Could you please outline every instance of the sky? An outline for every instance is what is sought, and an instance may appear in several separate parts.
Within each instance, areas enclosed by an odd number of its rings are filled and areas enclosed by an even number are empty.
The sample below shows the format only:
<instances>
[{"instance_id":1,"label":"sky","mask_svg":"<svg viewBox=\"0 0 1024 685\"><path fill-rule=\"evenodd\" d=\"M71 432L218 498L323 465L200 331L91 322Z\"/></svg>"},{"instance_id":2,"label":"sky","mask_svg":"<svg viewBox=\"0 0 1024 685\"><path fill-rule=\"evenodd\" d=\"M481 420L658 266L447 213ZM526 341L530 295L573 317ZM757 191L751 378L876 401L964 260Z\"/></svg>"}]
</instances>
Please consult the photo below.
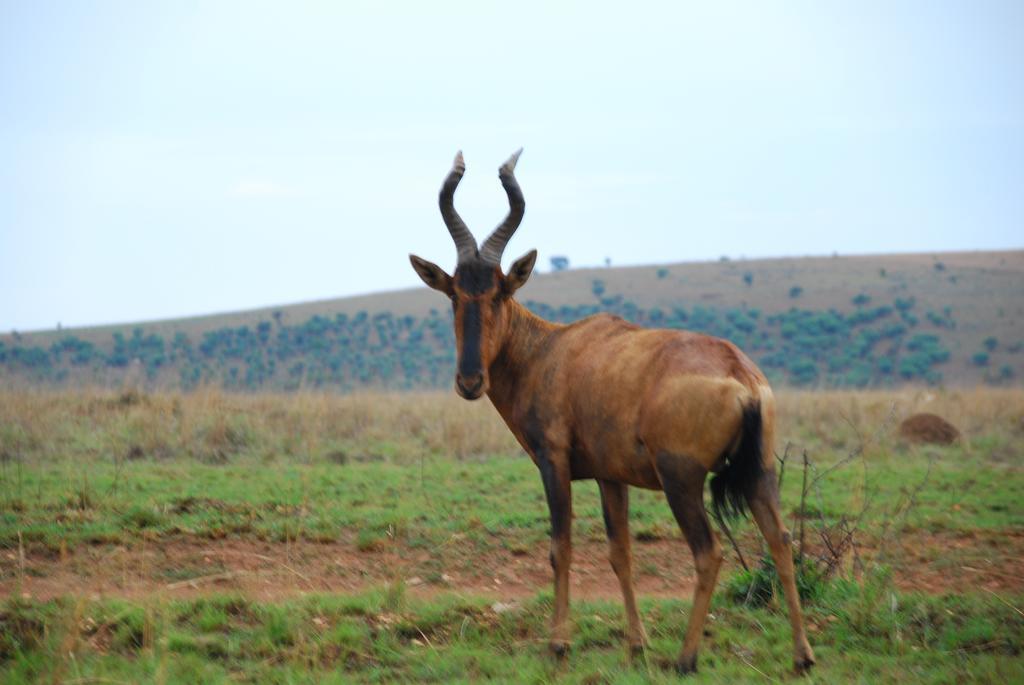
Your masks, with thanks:
<instances>
[{"instance_id":1,"label":"sky","mask_svg":"<svg viewBox=\"0 0 1024 685\"><path fill-rule=\"evenodd\" d=\"M541 271L553 255L566 255L573 266L624 265L801 255L1004 249L1024 247L1024 2L558 2L68 2L0 0L0 331L19 331L181 317L419 286L406 256L411 252L453 270L456 252L437 210L437 192L457 150L464 150L468 170L455 204L481 243L508 211L496 169L522 145L517 175L526 197L527 215L505 254L505 263L536 247Z\"/></svg>"}]
</instances>

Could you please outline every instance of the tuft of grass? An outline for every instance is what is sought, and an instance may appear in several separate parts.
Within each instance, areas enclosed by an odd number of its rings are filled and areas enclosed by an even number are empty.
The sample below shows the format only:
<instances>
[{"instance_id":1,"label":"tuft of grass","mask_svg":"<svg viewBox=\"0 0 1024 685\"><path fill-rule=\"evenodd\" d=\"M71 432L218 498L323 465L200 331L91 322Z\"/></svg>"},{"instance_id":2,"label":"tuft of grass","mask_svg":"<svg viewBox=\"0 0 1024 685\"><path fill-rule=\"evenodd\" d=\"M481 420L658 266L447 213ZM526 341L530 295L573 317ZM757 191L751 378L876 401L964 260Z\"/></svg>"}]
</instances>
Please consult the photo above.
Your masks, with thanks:
<instances>
[{"instance_id":1,"label":"tuft of grass","mask_svg":"<svg viewBox=\"0 0 1024 685\"><path fill-rule=\"evenodd\" d=\"M358 550L362 552L372 552L381 550L385 546L387 538L383 532L376 528L363 528L358 532L355 543Z\"/></svg>"},{"instance_id":2,"label":"tuft of grass","mask_svg":"<svg viewBox=\"0 0 1024 685\"><path fill-rule=\"evenodd\" d=\"M150 528L157 528L163 525L165 521L164 515L153 507L139 506L133 506L122 515L122 521L126 525L139 530Z\"/></svg>"},{"instance_id":3,"label":"tuft of grass","mask_svg":"<svg viewBox=\"0 0 1024 685\"><path fill-rule=\"evenodd\" d=\"M110 642L111 649L117 650L125 653L134 653L142 649L147 643L147 635L151 630L149 620L143 607L135 605L121 607L119 612L102 623L103 627L110 630L111 635Z\"/></svg>"},{"instance_id":4,"label":"tuft of grass","mask_svg":"<svg viewBox=\"0 0 1024 685\"><path fill-rule=\"evenodd\" d=\"M49 607L41 606L11 597L0 610L0 663L11 660L20 654L40 649L43 644L47 627L51 620Z\"/></svg>"},{"instance_id":5,"label":"tuft of grass","mask_svg":"<svg viewBox=\"0 0 1024 685\"><path fill-rule=\"evenodd\" d=\"M775 598L784 596L775 561L768 555L763 555L754 569L737 571L725 584L724 593L733 603L746 606L762 607L774 602ZM819 568L808 558L800 559L794 553L794 567L797 589L803 603L814 603L826 595L832 581L826 578Z\"/></svg>"},{"instance_id":6,"label":"tuft of grass","mask_svg":"<svg viewBox=\"0 0 1024 685\"><path fill-rule=\"evenodd\" d=\"M297 629L295 625L295 618L291 613L278 606L271 606L260 609L266 638L273 647L278 648L292 646L295 642Z\"/></svg>"}]
</instances>

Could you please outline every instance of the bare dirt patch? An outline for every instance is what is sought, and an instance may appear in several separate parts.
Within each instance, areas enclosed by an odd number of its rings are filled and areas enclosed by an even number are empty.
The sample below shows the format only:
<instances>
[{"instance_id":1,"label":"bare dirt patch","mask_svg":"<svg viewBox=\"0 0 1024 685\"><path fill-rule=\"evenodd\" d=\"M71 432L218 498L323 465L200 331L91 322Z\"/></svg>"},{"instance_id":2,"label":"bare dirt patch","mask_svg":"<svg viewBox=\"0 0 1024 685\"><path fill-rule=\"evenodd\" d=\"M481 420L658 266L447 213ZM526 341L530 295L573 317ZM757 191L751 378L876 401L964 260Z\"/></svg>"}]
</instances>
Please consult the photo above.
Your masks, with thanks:
<instances>
[{"instance_id":1,"label":"bare dirt patch","mask_svg":"<svg viewBox=\"0 0 1024 685\"><path fill-rule=\"evenodd\" d=\"M374 551L359 551L353 544L298 541L287 544L235 538L215 541L183 536L128 546L82 546L58 556L44 551L26 553L22 561L15 550L6 552L0 560L0 595L16 593L44 599L65 595L138 598L150 595L187 597L218 592L235 592L257 599L272 600L310 593L350 593L400 580L416 595L450 590L500 598L529 596L550 585L551 574L546 543L522 553L497 551L484 555L465 556L454 550L431 551L387 545ZM634 572L640 593L662 596L687 596L692 590L692 561L683 541L663 541L636 544L635 557L644 570ZM607 560L606 544L582 539L575 545L572 578L574 595L582 599L618 596L618 584Z\"/></svg>"},{"instance_id":2,"label":"bare dirt patch","mask_svg":"<svg viewBox=\"0 0 1024 685\"><path fill-rule=\"evenodd\" d=\"M906 534L889 550L895 572L896 584L903 589L921 591L936 594L940 593L984 590L1015 593L1024 592L1024 530L988 531L978 530L959 533L934 533L922 531Z\"/></svg>"},{"instance_id":3,"label":"bare dirt patch","mask_svg":"<svg viewBox=\"0 0 1024 685\"><path fill-rule=\"evenodd\" d=\"M460 554L458 550L411 549L393 544L377 551L361 552L350 544L305 542L279 543L237 538L216 541L182 536L126 546L83 546L61 553L5 551L0 558L0 595L48 599L60 596L144 598L148 596L183 597L229 592L260 600L275 600L311 593L352 593L400 580L417 596L453 591L505 600L533 595L551 584L547 544L541 542L521 554L499 549L486 554ZM1024 531L977 531L966 533L933 533L919 531L908 533L885 551L899 588L936 593L981 589L1016 593L1024 591ZM689 598L693 589L693 563L686 545L678 538L634 543L634 576L640 596ZM607 559L606 545L592 538L576 541L571 579L574 599L617 599L621 592ZM727 577L739 565L729 549L721 578ZM858 548L862 559L873 559L880 550L869 545ZM745 549L756 549L756 541L742 541Z\"/></svg>"}]
</instances>

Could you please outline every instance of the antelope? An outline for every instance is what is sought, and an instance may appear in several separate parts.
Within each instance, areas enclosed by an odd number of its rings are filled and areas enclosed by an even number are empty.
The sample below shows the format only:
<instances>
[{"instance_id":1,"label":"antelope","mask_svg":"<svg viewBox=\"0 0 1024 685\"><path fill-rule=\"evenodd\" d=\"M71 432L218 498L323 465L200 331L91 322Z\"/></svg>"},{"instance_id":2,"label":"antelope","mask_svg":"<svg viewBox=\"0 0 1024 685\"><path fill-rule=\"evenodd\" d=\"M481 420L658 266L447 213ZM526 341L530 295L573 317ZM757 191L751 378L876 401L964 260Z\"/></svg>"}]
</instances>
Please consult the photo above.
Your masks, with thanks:
<instances>
[{"instance_id":1,"label":"antelope","mask_svg":"<svg viewBox=\"0 0 1024 685\"><path fill-rule=\"evenodd\" d=\"M765 376L744 353L728 341L686 331L646 329L609 314L598 314L564 326L537 317L513 298L532 273L537 256L536 249L514 261L506 274L500 269L503 250L523 219L526 203L514 173L521 149L500 166L499 175L511 208L507 216L480 247L454 207L454 194L466 167L460 150L439 192L440 212L457 249L457 265L452 276L433 263L410 254L412 266L426 285L447 295L452 304L457 352L456 392L467 401L487 397L540 471L549 510L555 597L549 647L556 656L564 658L570 645L568 622L572 506L571 482L595 478L599 487L612 567L621 587L627 622L626 638L632 654L644 654L647 640L634 595L628 513L628 486L662 490L693 555L697 578L687 630L675 667L681 674L696 672L698 647L724 553L709 523L703 497L704 483L710 472L713 509L732 516L750 512L768 544L784 590L793 636L795 670L804 672L816 662L806 636L794 575L790 534L782 522L773 458L774 398Z\"/></svg>"}]
</instances>

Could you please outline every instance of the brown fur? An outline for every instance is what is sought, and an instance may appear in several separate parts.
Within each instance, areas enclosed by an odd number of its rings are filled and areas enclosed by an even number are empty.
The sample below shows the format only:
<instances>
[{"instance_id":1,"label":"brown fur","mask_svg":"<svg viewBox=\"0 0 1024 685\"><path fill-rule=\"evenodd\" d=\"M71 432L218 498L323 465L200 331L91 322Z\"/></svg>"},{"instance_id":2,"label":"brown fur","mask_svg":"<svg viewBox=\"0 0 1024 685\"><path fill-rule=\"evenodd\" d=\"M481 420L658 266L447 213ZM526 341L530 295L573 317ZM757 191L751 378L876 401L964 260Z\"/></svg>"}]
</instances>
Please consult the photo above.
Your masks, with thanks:
<instances>
[{"instance_id":1,"label":"brown fur","mask_svg":"<svg viewBox=\"0 0 1024 685\"><path fill-rule=\"evenodd\" d=\"M541 424L545 439L553 449L572 453L573 479L594 478L654 489L661 489L654 458L661 452L690 456L709 471L736 439L744 402L761 397L768 384L755 366L731 343L688 332L644 329L603 313L564 327L540 319L512 300L502 308L508 323L501 327L508 332L490 366L488 396L526 451L531 451L524 434L530 412Z\"/></svg>"},{"instance_id":2,"label":"brown fur","mask_svg":"<svg viewBox=\"0 0 1024 685\"><path fill-rule=\"evenodd\" d=\"M698 577L692 612L677 667L682 672L695 671L698 646L723 555L704 508L703 487L708 473L719 473L714 483L718 499L745 500L770 547L786 596L794 642L794 664L799 672L815 663L806 637L795 583L789 535L781 521L773 462L774 398L764 375L733 343L686 331L645 329L604 313L567 325L557 325L535 316L512 298L532 273L536 250L514 262L508 273L478 255L462 257L453 277L432 263L411 255L413 266L427 285L445 293L453 302L458 361L455 390L468 400L486 395L540 471L551 516L551 561L555 578L555 606L550 647L560 657L568 651L568 577L571 560L571 481L596 478L600 486L612 567L622 587L628 622L627 639L633 649L642 649L646 640L633 593L628 524L628 485L662 490L694 555ZM509 171L502 178L513 202L519 189ZM454 212L446 203L451 199L442 192L442 209Z\"/></svg>"}]
</instances>

